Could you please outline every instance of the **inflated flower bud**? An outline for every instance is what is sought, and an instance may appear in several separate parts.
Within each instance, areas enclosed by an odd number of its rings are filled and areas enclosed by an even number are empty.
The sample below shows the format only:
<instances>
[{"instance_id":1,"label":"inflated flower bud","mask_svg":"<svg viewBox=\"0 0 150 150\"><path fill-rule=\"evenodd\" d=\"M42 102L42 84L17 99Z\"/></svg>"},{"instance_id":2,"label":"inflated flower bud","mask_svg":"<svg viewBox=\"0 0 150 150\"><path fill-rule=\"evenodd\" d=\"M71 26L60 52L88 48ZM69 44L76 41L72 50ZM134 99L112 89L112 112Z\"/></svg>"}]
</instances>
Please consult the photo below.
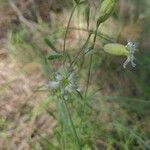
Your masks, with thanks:
<instances>
[{"instance_id":1,"label":"inflated flower bud","mask_svg":"<svg viewBox=\"0 0 150 150\"><path fill-rule=\"evenodd\" d=\"M123 56L127 56L129 52L128 51L125 45L114 43L108 43L110 44L106 44L104 47L104 51L110 54L114 55Z\"/></svg>"},{"instance_id":2,"label":"inflated flower bud","mask_svg":"<svg viewBox=\"0 0 150 150\"><path fill-rule=\"evenodd\" d=\"M114 10L115 6L117 0L104 0L101 5L100 11L100 15L97 22L98 25L103 22L105 21L110 17Z\"/></svg>"}]
</instances>

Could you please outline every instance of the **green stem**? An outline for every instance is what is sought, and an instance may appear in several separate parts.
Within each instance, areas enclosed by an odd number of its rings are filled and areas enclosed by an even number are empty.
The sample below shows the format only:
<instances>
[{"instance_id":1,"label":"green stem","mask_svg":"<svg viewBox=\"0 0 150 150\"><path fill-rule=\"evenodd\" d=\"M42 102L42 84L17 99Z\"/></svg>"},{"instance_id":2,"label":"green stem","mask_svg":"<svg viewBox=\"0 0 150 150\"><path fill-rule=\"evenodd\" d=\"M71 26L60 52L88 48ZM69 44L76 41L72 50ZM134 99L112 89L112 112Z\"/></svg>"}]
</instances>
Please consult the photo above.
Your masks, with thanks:
<instances>
[{"instance_id":1,"label":"green stem","mask_svg":"<svg viewBox=\"0 0 150 150\"><path fill-rule=\"evenodd\" d=\"M60 136L60 141L61 149L64 150L65 150L65 133L64 128L65 126L63 118L64 118L64 114L65 114L64 110L62 106L62 100L61 102L59 98L58 100L56 100L57 107L58 113L58 118L60 125L60 133L61 131Z\"/></svg>"},{"instance_id":2,"label":"green stem","mask_svg":"<svg viewBox=\"0 0 150 150\"><path fill-rule=\"evenodd\" d=\"M78 58L82 52L86 47L89 41L92 34L93 33L89 33L89 35L86 41L82 47L73 60L70 65L70 67L73 65Z\"/></svg>"},{"instance_id":3,"label":"green stem","mask_svg":"<svg viewBox=\"0 0 150 150\"><path fill-rule=\"evenodd\" d=\"M116 42L117 40L118 39L114 39L105 34L101 33L97 33L97 37L98 36L110 42ZM91 33L94 34L95 34L95 31L94 30L90 30L83 28L73 27L69 27L68 31L69 30L78 30ZM58 29L49 35L50 36L52 36L60 32L64 32L62 31L66 30L67 27L63 29L61 28L62 29Z\"/></svg>"},{"instance_id":4,"label":"green stem","mask_svg":"<svg viewBox=\"0 0 150 150\"><path fill-rule=\"evenodd\" d=\"M92 64L93 54L91 54L90 58L90 62L89 66L88 75L87 83L85 93L85 100L86 98L88 89L90 80L91 70Z\"/></svg>"},{"instance_id":5,"label":"green stem","mask_svg":"<svg viewBox=\"0 0 150 150\"><path fill-rule=\"evenodd\" d=\"M65 150L65 142L64 129L64 124L61 124L61 132L62 136L61 141L61 146L62 150Z\"/></svg>"},{"instance_id":6,"label":"green stem","mask_svg":"<svg viewBox=\"0 0 150 150\"><path fill-rule=\"evenodd\" d=\"M95 35L94 34L93 46L92 46L94 50L94 47L95 45L98 32L98 30L99 26L96 26Z\"/></svg>"},{"instance_id":7,"label":"green stem","mask_svg":"<svg viewBox=\"0 0 150 150\"><path fill-rule=\"evenodd\" d=\"M82 150L81 149L79 138L76 131L73 121L71 117L71 114L68 107L65 99L63 97L63 102L68 116L69 120L71 124L72 129L74 136L75 140L76 138L77 148L78 150Z\"/></svg>"},{"instance_id":8,"label":"green stem","mask_svg":"<svg viewBox=\"0 0 150 150\"><path fill-rule=\"evenodd\" d=\"M69 19L66 30L64 39L63 52L67 51L66 50L66 42L67 34L69 30L69 28L71 21L72 18L76 8L78 5L75 5L73 9L69 18Z\"/></svg>"}]
</instances>

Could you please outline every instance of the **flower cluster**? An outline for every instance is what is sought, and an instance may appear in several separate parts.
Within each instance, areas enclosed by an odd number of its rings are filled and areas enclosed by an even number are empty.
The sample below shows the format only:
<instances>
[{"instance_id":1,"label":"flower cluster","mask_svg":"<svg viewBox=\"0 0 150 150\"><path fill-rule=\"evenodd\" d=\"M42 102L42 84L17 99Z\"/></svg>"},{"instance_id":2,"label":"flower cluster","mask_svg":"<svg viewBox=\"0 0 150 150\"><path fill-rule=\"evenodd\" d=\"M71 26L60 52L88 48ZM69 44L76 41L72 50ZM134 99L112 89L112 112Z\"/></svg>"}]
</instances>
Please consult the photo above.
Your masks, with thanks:
<instances>
[{"instance_id":1,"label":"flower cluster","mask_svg":"<svg viewBox=\"0 0 150 150\"><path fill-rule=\"evenodd\" d=\"M123 65L123 66L125 69L127 65L130 61L133 68L134 67L137 65L134 63L134 61L136 58L135 59L134 55L137 50L137 44L130 41L128 41L126 47L126 48L128 51L127 59L126 60Z\"/></svg>"},{"instance_id":2,"label":"flower cluster","mask_svg":"<svg viewBox=\"0 0 150 150\"><path fill-rule=\"evenodd\" d=\"M55 90L59 90L62 97L63 96L66 100L68 97L68 93L70 93L74 91L80 92L79 86L78 88L76 81L75 74L76 73L66 70L68 69L62 66L55 74L54 79L56 80L52 81L49 81L48 86L48 88L55 89Z\"/></svg>"}]
</instances>

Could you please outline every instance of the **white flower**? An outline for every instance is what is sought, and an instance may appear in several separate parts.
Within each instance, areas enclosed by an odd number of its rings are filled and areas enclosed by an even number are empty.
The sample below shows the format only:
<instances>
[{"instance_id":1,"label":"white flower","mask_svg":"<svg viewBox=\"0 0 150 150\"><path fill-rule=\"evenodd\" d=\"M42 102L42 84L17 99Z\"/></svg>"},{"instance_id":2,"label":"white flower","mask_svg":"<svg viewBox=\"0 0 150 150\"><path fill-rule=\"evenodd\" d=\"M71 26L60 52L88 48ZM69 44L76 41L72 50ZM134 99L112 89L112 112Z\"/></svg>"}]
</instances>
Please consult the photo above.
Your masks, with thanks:
<instances>
[{"instance_id":1,"label":"white flower","mask_svg":"<svg viewBox=\"0 0 150 150\"><path fill-rule=\"evenodd\" d=\"M67 98L67 94L73 91L75 91L79 92L80 90L77 85L76 82L75 73L73 72L68 71L67 68L63 67L60 67L59 71L55 73L54 79L56 80L54 81L49 81L48 86L48 88L55 89L61 90L60 91L61 96L63 96L66 100Z\"/></svg>"},{"instance_id":2,"label":"white flower","mask_svg":"<svg viewBox=\"0 0 150 150\"><path fill-rule=\"evenodd\" d=\"M55 81L49 81L47 86L48 88L57 89L59 86L59 82Z\"/></svg>"},{"instance_id":3,"label":"white flower","mask_svg":"<svg viewBox=\"0 0 150 150\"><path fill-rule=\"evenodd\" d=\"M126 48L128 51L128 55L126 61L124 62L123 66L125 69L127 65L130 61L133 68L134 67L137 65L134 63L134 59L135 61L136 59L134 56L134 55L137 50L137 44L130 41L128 41L126 47Z\"/></svg>"}]
</instances>

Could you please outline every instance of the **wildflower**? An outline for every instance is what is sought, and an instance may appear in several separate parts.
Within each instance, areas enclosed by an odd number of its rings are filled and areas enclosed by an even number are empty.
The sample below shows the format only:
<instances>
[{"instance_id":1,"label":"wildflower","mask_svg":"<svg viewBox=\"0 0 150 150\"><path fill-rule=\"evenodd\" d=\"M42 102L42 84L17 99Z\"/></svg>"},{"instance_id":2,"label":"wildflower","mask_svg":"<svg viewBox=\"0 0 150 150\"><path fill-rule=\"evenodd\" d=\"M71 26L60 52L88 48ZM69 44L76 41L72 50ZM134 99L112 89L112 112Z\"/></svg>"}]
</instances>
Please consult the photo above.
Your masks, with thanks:
<instances>
[{"instance_id":1,"label":"wildflower","mask_svg":"<svg viewBox=\"0 0 150 150\"><path fill-rule=\"evenodd\" d=\"M135 61L136 59L134 56L134 55L137 50L137 44L130 41L128 41L126 47L126 48L128 51L127 59L126 60L123 65L123 66L125 69L127 65L130 61L133 68L134 67L137 65L134 63L134 59Z\"/></svg>"},{"instance_id":2,"label":"wildflower","mask_svg":"<svg viewBox=\"0 0 150 150\"><path fill-rule=\"evenodd\" d=\"M55 90L59 90L62 97L63 96L66 100L67 98L68 93L70 93L74 91L75 91L79 92L80 90L77 85L75 75L75 73L73 72L68 71L67 68L63 67L60 67L59 71L55 73L54 79L56 80L52 81L49 81L48 86L48 88L55 89Z\"/></svg>"},{"instance_id":3,"label":"wildflower","mask_svg":"<svg viewBox=\"0 0 150 150\"><path fill-rule=\"evenodd\" d=\"M134 62L134 61L136 58L135 59L134 55L137 50L137 43L134 43L130 41L128 41L126 46L121 44L115 43L109 43L105 45L104 46L104 51L112 55L121 56L127 56L127 58L123 65L123 66L125 69L127 65L130 61L131 63L131 64L134 68L136 65Z\"/></svg>"}]
</instances>

